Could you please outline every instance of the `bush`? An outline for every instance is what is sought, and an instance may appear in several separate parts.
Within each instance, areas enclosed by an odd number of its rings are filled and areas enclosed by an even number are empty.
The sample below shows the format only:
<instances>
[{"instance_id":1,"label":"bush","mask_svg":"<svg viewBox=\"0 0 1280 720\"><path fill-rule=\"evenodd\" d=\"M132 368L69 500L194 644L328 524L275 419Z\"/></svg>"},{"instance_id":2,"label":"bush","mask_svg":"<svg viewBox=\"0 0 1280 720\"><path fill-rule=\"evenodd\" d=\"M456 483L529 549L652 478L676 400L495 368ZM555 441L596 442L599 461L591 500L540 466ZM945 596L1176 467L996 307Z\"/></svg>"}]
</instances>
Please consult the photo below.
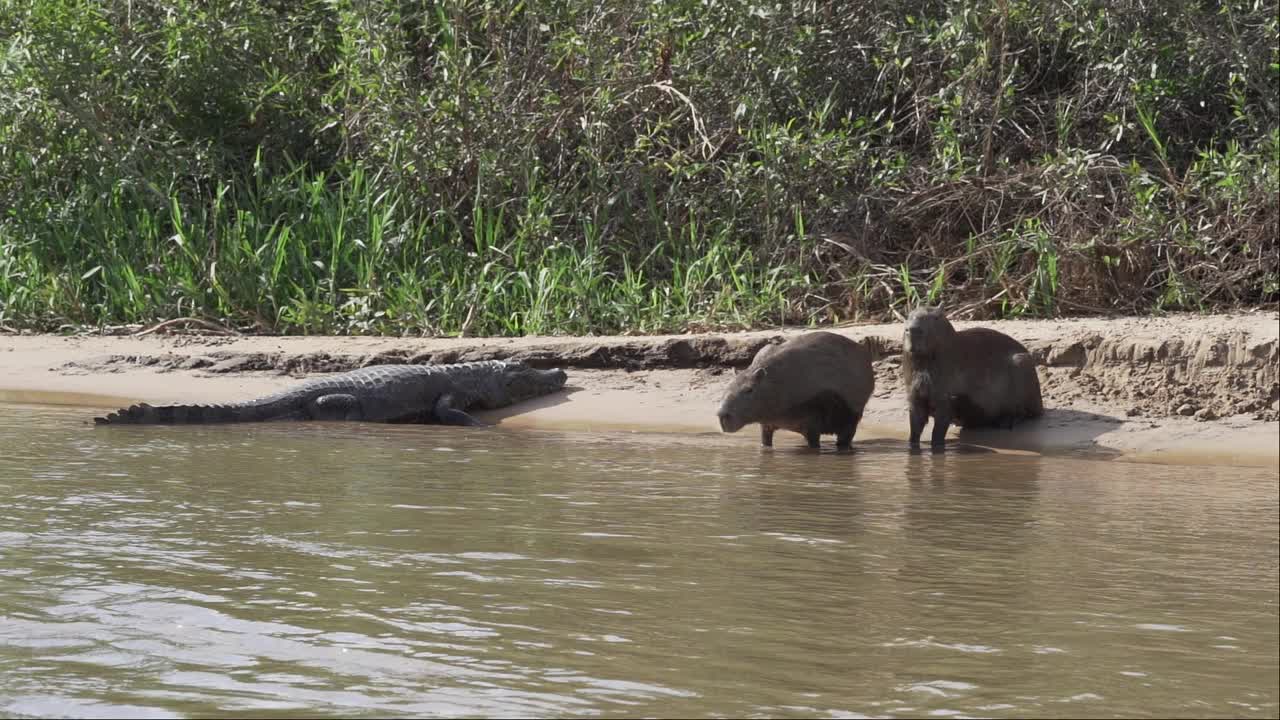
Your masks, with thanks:
<instances>
[{"instance_id":1,"label":"bush","mask_svg":"<svg viewBox=\"0 0 1280 720\"><path fill-rule=\"evenodd\" d=\"M433 3L0 0L0 324L40 327L149 321L190 314L277 332L473 333L642 332L881 318L923 298L974 316L1224 308L1275 303L1280 296L1277 243L1280 214L1280 28L1276 2L909 0L890 3L571 0L443 0Z\"/></svg>"}]
</instances>

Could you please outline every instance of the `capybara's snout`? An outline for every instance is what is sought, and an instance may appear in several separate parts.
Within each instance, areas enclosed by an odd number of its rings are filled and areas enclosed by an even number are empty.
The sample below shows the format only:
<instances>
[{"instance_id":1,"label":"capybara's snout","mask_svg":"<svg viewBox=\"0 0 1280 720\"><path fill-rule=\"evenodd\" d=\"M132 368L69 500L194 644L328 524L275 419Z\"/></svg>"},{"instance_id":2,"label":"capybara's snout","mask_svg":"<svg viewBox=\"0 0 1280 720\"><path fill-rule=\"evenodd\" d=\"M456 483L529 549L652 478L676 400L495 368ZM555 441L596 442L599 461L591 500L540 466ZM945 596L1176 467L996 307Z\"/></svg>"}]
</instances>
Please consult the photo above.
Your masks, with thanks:
<instances>
[{"instance_id":1,"label":"capybara's snout","mask_svg":"<svg viewBox=\"0 0 1280 720\"><path fill-rule=\"evenodd\" d=\"M921 348L925 340L926 333L924 328L919 325L911 324L906 327L906 342L908 351L915 349Z\"/></svg>"},{"instance_id":2,"label":"capybara's snout","mask_svg":"<svg viewBox=\"0 0 1280 720\"><path fill-rule=\"evenodd\" d=\"M717 414L722 432L729 433L734 433L741 429L745 424L737 417L726 411L722 411Z\"/></svg>"}]
</instances>

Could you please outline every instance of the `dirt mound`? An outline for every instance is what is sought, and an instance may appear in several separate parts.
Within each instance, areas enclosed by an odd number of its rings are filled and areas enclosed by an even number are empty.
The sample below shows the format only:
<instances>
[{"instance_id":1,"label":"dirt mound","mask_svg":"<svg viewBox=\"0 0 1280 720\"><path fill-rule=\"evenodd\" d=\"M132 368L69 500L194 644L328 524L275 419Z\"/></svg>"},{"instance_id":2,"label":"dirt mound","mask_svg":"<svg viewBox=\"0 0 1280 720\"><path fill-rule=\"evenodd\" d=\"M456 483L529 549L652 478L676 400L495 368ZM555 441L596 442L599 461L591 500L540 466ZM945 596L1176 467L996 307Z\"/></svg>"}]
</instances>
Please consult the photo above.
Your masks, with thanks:
<instances>
[{"instance_id":1,"label":"dirt mound","mask_svg":"<svg viewBox=\"0 0 1280 720\"><path fill-rule=\"evenodd\" d=\"M1124 406L1129 417L1181 415L1207 421L1237 415L1250 415L1259 420L1274 421L1280 419L1280 344L1274 339L1255 338L1243 333L1227 333L1196 338L1173 338L1157 340L1118 337L1108 338L1093 334L1084 338L1032 348L1050 381L1047 396L1060 405L1088 396L1101 396Z\"/></svg>"}]
</instances>

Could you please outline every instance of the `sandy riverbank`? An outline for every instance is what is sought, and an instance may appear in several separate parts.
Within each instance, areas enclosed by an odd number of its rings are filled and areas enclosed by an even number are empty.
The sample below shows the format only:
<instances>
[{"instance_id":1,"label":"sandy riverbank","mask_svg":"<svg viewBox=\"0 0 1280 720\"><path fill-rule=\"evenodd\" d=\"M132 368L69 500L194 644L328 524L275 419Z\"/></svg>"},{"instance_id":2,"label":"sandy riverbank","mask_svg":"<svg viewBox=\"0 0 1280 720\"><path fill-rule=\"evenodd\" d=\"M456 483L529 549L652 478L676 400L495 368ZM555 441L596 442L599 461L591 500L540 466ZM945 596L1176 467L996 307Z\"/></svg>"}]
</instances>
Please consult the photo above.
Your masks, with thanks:
<instances>
[{"instance_id":1,"label":"sandy riverbank","mask_svg":"<svg viewBox=\"0 0 1280 720\"><path fill-rule=\"evenodd\" d=\"M704 433L699 442L756 445L754 426L734 436L719 435L713 410L735 366L745 365L757 349L771 339L797 330L723 334L646 337L454 339L327 337L231 337L200 335L97 336L0 335L0 402L76 404L86 406L86 420L97 410L138 402L221 402L242 399L283 387L310 373L342 370L380 362L443 362L516 356L540 366L561 366L570 372L570 390L563 395L482 416L502 424L605 431ZM1262 465L1280 465L1280 316L1273 311L1234 315L984 322L1022 340L1038 358L1048 413L1044 419L1011 432L953 432L961 441L1003 450L1042 452L1083 450L1147 460ZM869 405L857 439L906 439L905 401L897 381L901 324L844 327L836 331L870 343L877 352L877 390ZM803 443L798 435L782 434L778 445Z\"/></svg>"}]
</instances>

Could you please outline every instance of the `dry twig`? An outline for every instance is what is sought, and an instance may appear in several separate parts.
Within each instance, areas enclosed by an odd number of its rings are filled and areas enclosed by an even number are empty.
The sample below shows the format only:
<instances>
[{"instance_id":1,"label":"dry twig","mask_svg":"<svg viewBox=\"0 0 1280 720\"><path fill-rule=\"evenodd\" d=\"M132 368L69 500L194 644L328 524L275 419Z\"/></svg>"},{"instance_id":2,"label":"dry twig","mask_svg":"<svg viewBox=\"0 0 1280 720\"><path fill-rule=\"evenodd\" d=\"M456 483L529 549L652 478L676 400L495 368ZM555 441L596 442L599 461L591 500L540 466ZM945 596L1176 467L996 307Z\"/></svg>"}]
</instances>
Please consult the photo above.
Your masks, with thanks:
<instances>
[{"instance_id":1,"label":"dry twig","mask_svg":"<svg viewBox=\"0 0 1280 720\"><path fill-rule=\"evenodd\" d=\"M135 338L158 332L167 332L170 328L178 325L189 324L197 325L210 332L218 334L240 336L240 332L217 323L200 318L192 317L183 317L168 320L131 334Z\"/></svg>"}]
</instances>

